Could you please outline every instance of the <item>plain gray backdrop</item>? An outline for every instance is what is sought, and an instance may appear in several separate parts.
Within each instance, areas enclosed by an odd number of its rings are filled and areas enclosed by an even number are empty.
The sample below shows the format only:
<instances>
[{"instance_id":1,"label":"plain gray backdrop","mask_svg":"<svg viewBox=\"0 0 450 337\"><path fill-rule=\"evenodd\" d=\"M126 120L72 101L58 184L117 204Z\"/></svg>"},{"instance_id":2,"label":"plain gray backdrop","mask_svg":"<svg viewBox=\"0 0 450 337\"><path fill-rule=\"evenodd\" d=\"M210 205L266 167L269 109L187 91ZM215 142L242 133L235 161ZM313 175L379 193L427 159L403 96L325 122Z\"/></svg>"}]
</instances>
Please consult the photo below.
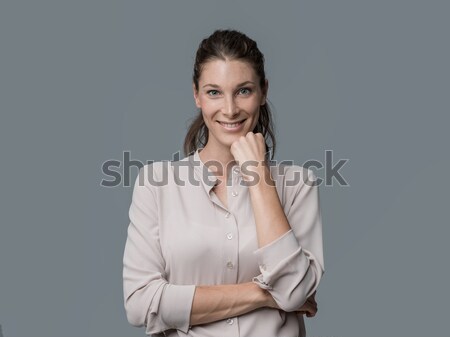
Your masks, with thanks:
<instances>
[{"instance_id":1,"label":"plain gray backdrop","mask_svg":"<svg viewBox=\"0 0 450 337\"><path fill-rule=\"evenodd\" d=\"M131 186L102 187L102 164L108 160L121 160L125 150L136 160L169 160L181 149L189 120L196 113L191 86L192 65L199 42L218 28L235 28L255 39L266 58L266 70L269 81L269 100L273 105L278 143L277 160L291 160L298 164L314 159L324 162L326 150L333 150L333 160L349 159L340 171L350 186L320 186L326 272L317 293L318 312L315 318L305 318L308 336L448 336L449 270L448 256L449 222L448 143L450 78L449 1L101 1L0 1L0 145L1 149L0 324L4 336L145 336L144 330L128 324L123 306L122 262L132 190ZM137 168L132 168L131 181L137 176ZM324 178L324 170L316 170L317 176Z\"/></svg>"}]
</instances>

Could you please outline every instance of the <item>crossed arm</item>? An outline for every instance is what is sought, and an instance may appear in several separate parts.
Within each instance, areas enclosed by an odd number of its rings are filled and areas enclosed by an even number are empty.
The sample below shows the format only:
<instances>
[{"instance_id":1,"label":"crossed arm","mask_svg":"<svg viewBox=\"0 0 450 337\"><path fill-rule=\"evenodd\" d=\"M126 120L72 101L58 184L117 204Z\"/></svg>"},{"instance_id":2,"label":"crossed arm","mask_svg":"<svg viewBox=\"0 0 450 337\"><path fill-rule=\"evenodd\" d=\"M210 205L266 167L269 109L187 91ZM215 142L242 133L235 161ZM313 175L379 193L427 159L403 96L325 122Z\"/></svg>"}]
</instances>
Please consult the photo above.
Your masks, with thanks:
<instances>
[{"instance_id":1,"label":"crossed arm","mask_svg":"<svg viewBox=\"0 0 450 337\"><path fill-rule=\"evenodd\" d=\"M313 316L315 312L314 294L323 273L323 263L321 239L321 226L318 205L318 186L296 185L285 201L287 218L295 230L281 231L279 227L275 228L276 224L283 224L283 214L274 185L265 191L254 189L253 207L256 213L258 242L260 248L255 251L260 268L261 273L250 282L240 284L218 285L213 286L175 285L169 284L163 275L164 263L160 248L156 196L156 191L150 186L137 184L139 176L136 180L130 212L130 223L124 254L124 301L128 321L135 326L146 326L148 334L156 333L174 327L186 332L192 326L236 316L264 307L277 308L286 311L299 311ZM260 233L264 227L276 230L276 235ZM178 298L183 305L175 307L171 306ZM266 207L270 203L275 202L274 207Z\"/></svg>"},{"instance_id":2,"label":"crossed arm","mask_svg":"<svg viewBox=\"0 0 450 337\"><path fill-rule=\"evenodd\" d=\"M197 286L194 297L190 319L190 325L195 325L208 323L227 318L241 315L262 307L279 308L270 293L261 288L256 284L251 281L246 283L225 285L205 286ZM317 305L314 298L316 293L314 292L303 306L297 310L311 318L317 311Z\"/></svg>"},{"instance_id":3,"label":"crossed arm","mask_svg":"<svg viewBox=\"0 0 450 337\"><path fill-rule=\"evenodd\" d=\"M262 307L268 307L280 309L280 307L269 292L258 285L254 282L246 282L248 283L226 285L204 286L197 286L195 292L191 311L190 324L194 325L208 323L219 320L244 314ZM259 174L262 178L260 183L249 187L256 222L259 247L267 245L281 237L291 229L278 197L274 183L270 175L270 170L266 167L261 167ZM310 317L314 316L317 311L317 304L315 301L315 291L304 304L296 310Z\"/></svg>"}]
</instances>

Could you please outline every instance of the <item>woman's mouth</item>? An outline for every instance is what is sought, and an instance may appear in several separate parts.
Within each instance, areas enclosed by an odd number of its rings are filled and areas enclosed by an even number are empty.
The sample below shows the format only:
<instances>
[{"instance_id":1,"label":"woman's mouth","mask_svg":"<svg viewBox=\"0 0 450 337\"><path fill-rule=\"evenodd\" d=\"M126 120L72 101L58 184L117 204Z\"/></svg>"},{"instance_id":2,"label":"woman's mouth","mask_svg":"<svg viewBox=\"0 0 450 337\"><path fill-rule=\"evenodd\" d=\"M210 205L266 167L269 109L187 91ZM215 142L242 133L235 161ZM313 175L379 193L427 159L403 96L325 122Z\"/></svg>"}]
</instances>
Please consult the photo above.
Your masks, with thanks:
<instances>
[{"instance_id":1,"label":"woman's mouth","mask_svg":"<svg viewBox=\"0 0 450 337\"><path fill-rule=\"evenodd\" d=\"M243 123L244 125L245 120L243 120L238 122L232 123L227 123L219 121L218 122L223 128L229 131L239 131L242 127Z\"/></svg>"}]
</instances>

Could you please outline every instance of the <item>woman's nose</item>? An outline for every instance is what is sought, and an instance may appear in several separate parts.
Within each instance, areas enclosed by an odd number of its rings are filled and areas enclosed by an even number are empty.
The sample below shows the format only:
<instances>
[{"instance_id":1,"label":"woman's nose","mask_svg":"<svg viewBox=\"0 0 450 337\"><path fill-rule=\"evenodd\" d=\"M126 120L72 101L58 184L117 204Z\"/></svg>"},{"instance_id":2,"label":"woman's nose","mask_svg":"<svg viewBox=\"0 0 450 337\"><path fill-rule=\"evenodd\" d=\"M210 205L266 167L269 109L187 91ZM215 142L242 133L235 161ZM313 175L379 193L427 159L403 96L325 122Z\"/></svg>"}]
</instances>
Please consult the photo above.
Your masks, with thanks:
<instances>
[{"instance_id":1,"label":"woman's nose","mask_svg":"<svg viewBox=\"0 0 450 337\"><path fill-rule=\"evenodd\" d=\"M239 113L239 110L235 102L233 97L228 97L225 101L224 113L227 117L231 119Z\"/></svg>"}]
</instances>

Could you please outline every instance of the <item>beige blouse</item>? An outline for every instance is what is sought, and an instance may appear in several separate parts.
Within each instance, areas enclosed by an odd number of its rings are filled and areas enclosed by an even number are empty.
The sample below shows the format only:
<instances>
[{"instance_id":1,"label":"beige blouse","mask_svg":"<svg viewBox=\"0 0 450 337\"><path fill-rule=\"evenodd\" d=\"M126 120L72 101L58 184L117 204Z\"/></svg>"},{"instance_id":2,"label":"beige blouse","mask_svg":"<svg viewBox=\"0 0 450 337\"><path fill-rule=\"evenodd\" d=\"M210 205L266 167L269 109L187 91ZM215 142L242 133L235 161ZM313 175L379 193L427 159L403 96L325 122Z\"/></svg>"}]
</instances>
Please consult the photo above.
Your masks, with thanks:
<instances>
[{"instance_id":1,"label":"beige blouse","mask_svg":"<svg viewBox=\"0 0 450 337\"><path fill-rule=\"evenodd\" d=\"M135 326L145 326L147 335L162 336L221 336L289 337L305 335L304 316L295 312L317 288L324 273L322 237L322 225L319 201L319 188L313 171L302 166L271 162L270 170L282 205L291 227L290 231L263 247L258 247L254 217L248 187L242 178L238 165L234 166L228 176L227 187L228 208L224 206L212 189L218 177L199 159L200 149L178 161L160 161L145 165L139 172L135 182L129 214L130 221L123 259L123 277L124 303L128 322ZM240 316L201 325L190 326L189 321L196 285L236 284L250 281L254 282L271 293L274 299L283 310L271 308L261 308Z\"/></svg>"}]
</instances>

